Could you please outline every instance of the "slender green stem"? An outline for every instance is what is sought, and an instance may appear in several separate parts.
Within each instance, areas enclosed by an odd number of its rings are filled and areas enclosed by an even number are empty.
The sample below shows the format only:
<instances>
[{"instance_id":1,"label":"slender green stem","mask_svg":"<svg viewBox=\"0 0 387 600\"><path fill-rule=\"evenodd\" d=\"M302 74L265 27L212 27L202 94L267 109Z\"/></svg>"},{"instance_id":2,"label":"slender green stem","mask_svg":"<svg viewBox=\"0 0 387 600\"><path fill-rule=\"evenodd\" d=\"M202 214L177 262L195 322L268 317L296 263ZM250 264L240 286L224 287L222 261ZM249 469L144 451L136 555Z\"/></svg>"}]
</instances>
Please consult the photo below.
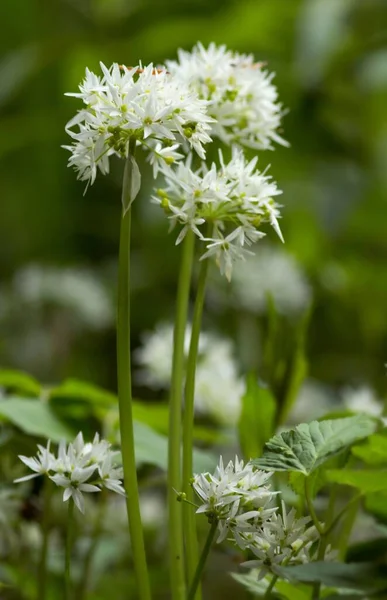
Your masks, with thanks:
<instances>
[{"instance_id":1,"label":"slender green stem","mask_svg":"<svg viewBox=\"0 0 387 600\"><path fill-rule=\"evenodd\" d=\"M192 231L188 231L184 239L178 283L173 345L173 356L171 386L169 410L169 436L168 459L168 498L169 520L169 549L171 592L172 600L183 600L185 596L185 580L182 511L182 502L177 502L176 491L181 491L181 435L182 397L184 370L184 349L185 333L188 309L189 295L194 248L194 235Z\"/></svg>"},{"instance_id":2,"label":"slender green stem","mask_svg":"<svg viewBox=\"0 0 387 600\"><path fill-rule=\"evenodd\" d=\"M313 502L311 496L310 483L310 479L307 477L305 477L305 499L311 516L314 524L316 528L320 535L320 536L324 534L324 530L318 518L314 509Z\"/></svg>"},{"instance_id":3,"label":"slender green stem","mask_svg":"<svg viewBox=\"0 0 387 600\"><path fill-rule=\"evenodd\" d=\"M143 600L149 600L151 596L148 574L140 511L138 486L136 466L132 408L131 374L130 339L130 247L131 209L123 210L121 222L119 260L118 301L117 328L117 346L118 390L122 456L128 518L133 559L138 589L138 599ZM125 166L124 181L122 195L124 207L128 205L127 201L131 188L131 175L132 163L129 156ZM134 146L131 142L130 153L134 154Z\"/></svg>"},{"instance_id":4,"label":"slender green stem","mask_svg":"<svg viewBox=\"0 0 387 600\"><path fill-rule=\"evenodd\" d=\"M269 599L271 595L272 590L273 590L276 583L278 579L278 576L274 574L269 585L267 589L263 598L265 599Z\"/></svg>"},{"instance_id":5,"label":"slender green stem","mask_svg":"<svg viewBox=\"0 0 387 600\"><path fill-rule=\"evenodd\" d=\"M193 472L193 445L195 381L199 342L208 268L209 260L203 260L201 264L194 308L190 346L187 364L186 380L184 402L183 433L183 489L189 502L193 503L193 494L190 482ZM196 526L196 515L188 502L183 504L183 520L185 539L185 546L188 581L191 581L194 575L199 556ZM195 599L200 600L201 592L199 584Z\"/></svg>"},{"instance_id":6,"label":"slender green stem","mask_svg":"<svg viewBox=\"0 0 387 600\"><path fill-rule=\"evenodd\" d=\"M211 527L206 541L199 561L197 566L193 580L188 593L187 600L194 600L196 595L197 589L201 580L202 575L209 553L216 531L218 523L215 519L211 525Z\"/></svg>"},{"instance_id":7,"label":"slender green stem","mask_svg":"<svg viewBox=\"0 0 387 600\"><path fill-rule=\"evenodd\" d=\"M47 477L45 477L43 487L43 500L42 523L42 543L40 551L40 556L39 560L38 573L37 600L45 600L46 596L47 576L47 555L50 529L51 507L51 499L53 487L51 480Z\"/></svg>"},{"instance_id":8,"label":"slender green stem","mask_svg":"<svg viewBox=\"0 0 387 600\"><path fill-rule=\"evenodd\" d=\"M87 594L90 578L93 561L97 547L98 547L103 529L104 516L106 511L107 489L103 488L100 495L101 497L100 504L94 528L92 534L89 547L86 554L83 566L83 571L78 588L77 600L84 600Z\"/></svg>"},{"instance_id":9,"label":"slender green stem","mask_svg":"<svg viewBox=\"0 0 387 600\"><path fill-rule=\"evenodd\" d=\"M66 600L73 600L71 585L71 557L72 543L74 524L74 502L71 496L68 501L67 531L66 543L65 560L65 596Z\"/></svg>"}]
</instances>

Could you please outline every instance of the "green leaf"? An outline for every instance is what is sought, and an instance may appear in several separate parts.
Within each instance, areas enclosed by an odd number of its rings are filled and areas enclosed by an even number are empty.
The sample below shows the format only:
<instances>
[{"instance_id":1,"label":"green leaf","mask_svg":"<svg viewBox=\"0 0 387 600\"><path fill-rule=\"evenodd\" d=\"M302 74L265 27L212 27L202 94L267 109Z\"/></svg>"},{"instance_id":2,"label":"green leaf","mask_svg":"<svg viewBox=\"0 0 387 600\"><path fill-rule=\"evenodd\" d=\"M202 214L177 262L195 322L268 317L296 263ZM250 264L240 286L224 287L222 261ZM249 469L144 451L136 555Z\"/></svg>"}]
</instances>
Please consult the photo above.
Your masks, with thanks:
<instances>
[{"instance_id":1,"label":"green leaf","mask_svg":"<svg viewBox=\"0 0 387 600\"><path fill-rule=\"evenodd\" d=\"M41 386L39 382L27 373L16 370L0 370L0 386L18 393L35 396L39 396L41 392Z\"/></svg>"},{"instance_id":2,"label":"green leaf","mask_svg":"<svg viewBox=\"0 0 387 600\"><path fill-rule=\"evenodd\" d=\"M67 379L59 386L52 388L49 392L50 399L66 399L71 398L85 401L97 407L108 408L117 404L117 399L116 395L104 389L90 383L74 379Z\"/></svg>"},{"instance_id":3,"label":"green leaf","mask_svg":"<svg viewBox=\"0 0 387 600\"><path fill-rule=\"evenodd\" d=\"M266 443L262 458L254 460L253 464L259 468L266 470L279 471L298 471L307 476L330 458L356 442L366 437L374 432L377 426L376 420L366 415L358 415L350 418L320 421L313 421L308 424L301 424L292 429L275 436Z\"/></svg>"},{"instance_id":4,"label":"green leaf","mask_svg":"<svg viewBox=\"0 0 387 600\"><path fill-rule=\"evenodd\" d=\"M372 493L387 490L387 469L385 470L375 470L371 471L357 470L328 470L325 475L328 481L357 488L363 494Z\"/></svg>"},{"instance_id":5,"label":"green leaf","mask_svg":"<svg viewBox=\"0 0 387 600\"><path fill-rule=\"evenodd\" d=\"M245 458L249 459L254 456L260 456L265 442L269 439L273 432L276 408L276 402L270 390L258 382L254 374L250 374L247 379L247 387L246 392L242 399L242 409L238 427L240 443Z\"/></svg>"},{"instance_id":6,"label":"green leaf","mask_svg":"<svg viewBox=\"0 0 387 600\"><path fill-rule=\"evenodd\" d=\"M135 421L134 426L135 450L137 464L149 464L157 466L164 470L168 469L168 440L167 436L162 435L143 423ZM217 463L217 457L210 453L198 449L194 449L193 457L194 471L199 472L212 471Z\"/></svg>"},{"instance_id":7,"label":"green leaf","mask_svg":"<svg viewBox=\"0 0 387 600\"><path fill-rule=\"evenodd\" d=\"M375 515L377 519L387 524L387 492L378 492L367 495L365 501L365 506L368 511Z\"/></svg>"},{"instance_id":8,"label":"green leaf","mask_svg":"<svg viewBox=\"0 0 387 600\"><path fill-rule=\"evenodd\" d=\"M362 460L366 463L372 465L379 465L387 463L387 437L379 434L376 434L369 437L365 445L358 446L352 449L352 454Z\"/></svg>"},{"instance_id":9,"label":"green leaf","mask_svg":"<svg viewBox=\"0 0 387 600\"><path fill-rule=\"evenodd\" d=\"M0 401L0 417L4 418L23 431L28 434L36 436L41 436L54 441L60 441L61 439L70 440L74 437L73 432L69 429L58 419L49 406L41 401L34 399L21 398L12 396Z\"/></svg>"},{"instance_id":10,"label":"green leaf","mask_svg":"<svg viewBox=\"0 0 387 600\"><path fill-rule=\"evenodd\" d=\"M275 567L276 574L292 581L301 581L307 583L319 582L327 586L350 590L361 590L367 593L377 592L387 588L387 572L385 568L367 563L349 563L325 562L317 561L302 565L285 567Z\"/></svg>"},{"instance_id":11,"label":"green leaf","mask_svg":"<svg viewBox=\"0 0 387 600\"><path fill-rule=\"evenodd\" d=\"M277 581L272 596L274 598L284 598L287 600L310 600L310 589L306 586L294 585L285 581ZM247 573L231 573L232 577L247 589L251 593L256 596L262 597L264 594L268 586L268 582L265 580L258 580L258 569L254 569Z\"/></svg>"}]
</instances>

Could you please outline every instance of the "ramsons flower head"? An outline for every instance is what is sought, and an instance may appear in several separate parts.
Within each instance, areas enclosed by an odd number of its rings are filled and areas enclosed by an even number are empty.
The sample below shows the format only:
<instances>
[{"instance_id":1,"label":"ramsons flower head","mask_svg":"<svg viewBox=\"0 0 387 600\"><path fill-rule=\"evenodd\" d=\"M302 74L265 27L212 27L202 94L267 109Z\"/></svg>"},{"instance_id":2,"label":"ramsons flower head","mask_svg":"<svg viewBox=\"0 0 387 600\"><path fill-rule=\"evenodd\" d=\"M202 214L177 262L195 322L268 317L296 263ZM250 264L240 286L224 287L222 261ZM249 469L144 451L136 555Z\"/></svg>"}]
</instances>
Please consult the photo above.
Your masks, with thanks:
<instances>
[{"instance_id":1,"label":"ramsons flower head","mask_svg":"<svg viewBox=\"0 0 387 600\"><path fill-rule=\"evenodd\" d=\"M152 64L145 66L126 67L114 64L109 68L100 62L102 74L98 75L87 69L85 78L79 87L80 92L66 94L82 100L85 105L67 124L66 129L73 141L72 145L64 147L72 153L68 164L76 169L79 179L94 183L98 168L103 175L109 172L109 157L115 155L126 158L129 153L130 142L143 147L148 154L156 176L160 164L171 164L183 156L176 150L183 144L195 150L202 159L206 156L202 145L212 140L209 135L212 120L207 113L207 101L199 98L196 92L189 89L164 69L155 69Z\"/></svg>"},{"instance_id":2,"label":"ramsons flower head","mask_svg":"<svg viewBox=\"0 0 387 600\"><path fill-rule=\"evenodd\" d=\"M178 224L182 227L177 239L177 244L183 239L188 230L192 230L206 244L206 250L201 259L214 256L222 274L230 280L233 262L242 258L251 252L246 248L265 235L261 230L262 224L269 223L283 242L278 220L280 216L279 205L275 198L282 193L268 175L256 170L257 156L248 162L240 148L233 146L231 160L225 164L221 150L219 154L220 167L213 163L209 170L204 163L197 171L192 170L190 157L185 163L179 163L175 169L164 169L166 188L158 190L152 200L163 208L171 220L172 226ZM202 228L207 223L207 232Z\"/></svg>"},{"instance_id":3,"label":"ramsons flower head","mask_svg":"<svg viewBox=\"0 0 387 600\"><path fill-rule=\"evenodd\" d=\"M218 543L222 541L229 535L239 544L240 535L254 532L270 519L277 507L269 506L276 492L271 491L267 482L273 474L255 469L250 463L245 464L236 457L234 462L230 461L225 468L221 457L214 474L206 473L195 475L192 481L192 486L202 503L196 513L205 513L209 521L218 523L219 535L217 539Z\"/></svg>"},{"instance_id":4,"label":"ramsons flower head","mask_svg":"<svg viewBox=\"0 0 387 600\"><path fill-rule=\"evenodd\" d=\"M274 74L268 72L261 63L257 63L252 55L239 54L226 49L226 45L217 46L212 42L207 49L199 42L190 53L179 49L177 61L167 61L167 69L184 84L189 85L191 89L196 91L200 97L210 102L209 113L214 119L212 134L227 144L233 143L257 149L272 149L273 141L283 145L288 145L278 132L283 111L278 101L277 89L272 82Z\"/></svg>"},{"instance_id":5,"label":"ramsons flower head","mask_svg":"<svg viewBox=\"0 0 387 600\"><path fill-rule=\"evenodd\" d=\"M64 488L63 501L67 501L71 497L78 509L83 513L85 504L83 493L98 492L104 487L121 495L126 495L121 481L123 474L121 468L117 468L115 461L116 452L112 451L108 442L100 439L97 433L92 442L85 442L81 431L72 443L67 445L64 441L60 442L57 455L50 451L50 440L45 448L39 445L37 457L30 457L20 456L21 461L32 470L33 474L18 479L14 482L22 482L41 475L46 475L58 486Z\"/></svg>"}]
</instances>

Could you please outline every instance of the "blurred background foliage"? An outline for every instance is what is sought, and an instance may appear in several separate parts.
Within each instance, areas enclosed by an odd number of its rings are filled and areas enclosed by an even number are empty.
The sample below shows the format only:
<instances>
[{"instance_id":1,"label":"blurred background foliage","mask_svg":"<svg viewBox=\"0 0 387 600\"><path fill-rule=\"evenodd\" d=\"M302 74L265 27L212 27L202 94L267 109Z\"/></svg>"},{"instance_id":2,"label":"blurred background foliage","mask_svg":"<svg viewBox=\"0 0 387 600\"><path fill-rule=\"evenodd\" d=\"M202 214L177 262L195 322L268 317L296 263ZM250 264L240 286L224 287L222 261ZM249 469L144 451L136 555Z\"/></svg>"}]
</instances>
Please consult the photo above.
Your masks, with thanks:
<instances>
[{"instance_id":1,"label":"blurred background foliage","mask_svg":"<svg viewBox=\"0 0 387 600\"><path fill-rule=\"evenodd\" d=\"M270 282L277 266L268 262L264 277L257 265L256 282L269 289L264 306L256 310L231 296L213 272L203 326L234 342L240 373L256 368L261 378L269 383L282 407L276 422L284 422L299 384L307 372L314 385L303 392L303 407L314 402L312 409L296 414L301 420L315 415L326 400L325 390L330 389L330 401L339 403L342 388L367 385L378 399L386 396L387 326L387 227L385 218L387 186L387 0L174 0L15 0L3 3L0 70L0 177L2 194L0 226L2 249L0 256L0 364L3 368L25 370L44 383L55 384L70 377L96 384L115 393L116 375L114 317L122 164L113 161L111 176L101 177L83 196L84 188L67 165L65 124L81 106L63 93L76 91L86 66L97 71L99 62L132 65L175 58L178 47L189 49L199 40L205 45L213 41L240 52L251 52L273 72L282 103L288 110L283 122L283 134L292 147L259 154L260 168L267 166L283 192L282 228L286 242L283 249L269 232L272 246L294 258L302 272L312 304L299 312L285 309L291 296L286 267L272 290ZM132 346L139 348L144 332L173 319L179 254L164 215L149 200L154 184L148 164L142 163L143 187L134 205L132 276ZM115 402L114 397L85 389L84 408L66 403L64 414L69 424L89 419L86 431L98 423L99 411ZM143 414L144 405L138 406L138 418L166 434L167 412ZM82 388L53 390L51 400L57 414L61 416L61 397L82 397ZM94 598L104 598L111 583L120 584L116 570L111 581L107 574ZM139 382L135 394L142 399L156 399L158 393ZM111 536L99 550L104 566L113 550ZM165 573L156 565L152 578L166 585ZM24 596L32 598L33 583L26 578ZM214 558L213 571L224 571L224 563ZM33 451L34 445L20 439L24 452ZM215 577L218 598L227 597ZM155 539L155 556L166 540ZM52 572L61 575L53 554ZM206 439L199 427L196 439Z\"/></svg>"}]
</instances>

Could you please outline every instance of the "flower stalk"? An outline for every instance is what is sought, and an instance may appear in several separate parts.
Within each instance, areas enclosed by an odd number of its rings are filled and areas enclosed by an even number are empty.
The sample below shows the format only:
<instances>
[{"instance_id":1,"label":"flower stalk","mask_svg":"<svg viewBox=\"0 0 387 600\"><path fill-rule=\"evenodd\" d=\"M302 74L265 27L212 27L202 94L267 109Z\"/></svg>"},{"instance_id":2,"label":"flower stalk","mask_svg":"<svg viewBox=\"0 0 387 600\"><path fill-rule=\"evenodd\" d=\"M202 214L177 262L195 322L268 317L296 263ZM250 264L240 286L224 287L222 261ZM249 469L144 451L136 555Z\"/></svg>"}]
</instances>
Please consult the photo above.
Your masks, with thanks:
<instances>
[{"instance_id":1,"label":"flower stalk","mask_svg":"<svg viewBox=\"0 0 387 600\"><path fill-rule=\"evenodd\" d=\"M117 331L118 394L119 402L120 425L123 469L126 494L126 501L133 558L138 590L138 596L140 600L149 600L151 596L148 574L140 511L134 440L131 383L130 330L130 241L131 221L130 198L134 160L135 140L130 140L129 155L125 165L124 181L122 193L123 212L121 222L119 260Z\"/></svg>"},{"instance_id":2,"label":"flower stalk","mask_svg":"<svg viewBox=\"0 0 387 600\"><path fill-rule=\"evenodd\" d=\"M176 490L181 490L181 465L182 399L184 364L184 343L187 318L192 266L194 250L194 235L192 231L188 231L183 243L181 262L177 293L177 302L174 331L172 371L169 411L169 436L168 459L168 501L169 523L169 551L171 586L172 600L181 600L185 599L185 576L183 538L182 505L177 501Z\"/></svg>"},{"instance_id":3,"label":"flower stalk","mask_svg":"<svg viewBox=\"0 0 387 600\"><path fill-rule=\"evenodd\" d=\"M40 553L38 572L38 590L37 600L45 600L46 596L47 578L47 556L50 528L51 506L51 499L53 488L53 486L49 479L45 479L43 487L43 500L42 523L42 543Z\"/></svg>"},{"instance_id":4,"label":"flower stalk","mask_svg":"<svg viewBox=\"0 0 387 600\"><path fill-rule=\"evenodd\" d=\"M184 404L183 429L183 490L189 502L193 503L193 492L190 482L193 472L193 444L194 410L195 381L199 342L208 268L208 260L202 260L200 269L192 323L192 328L189 352L187 364ZM186 502L183 507L183 517L188 581L193 580L198 559L198 547L196 527L196 518L189 503ZM195 599L199 600L201 595L199 586Z\"/></svg>"},{"instance_id":5,"label":"flower stalk","mask_svg":"<svg viewBox=\"0 0 387 600\"><path fill-rule=\"evenodd\" d=\"M71 497L68 502L67 530L66 544L65 557L65 596L66 600L73 600L72 592L71 579L71 554L73 537L74 521L74 502Z\"/></svg>"},{"instance_id":6,"label":"flower stalk","mask_svg":"<svg viewBox=\"0 0 387 600\"><path fill-rule=\"evenodd\" d=\"M195 600L197 590L200 583L203 571L211 548L214 539L218 524L216 517L212 522L210 530L204 547L191 585L188 593L187 600Z\"/></svg>"}]
</instances>

